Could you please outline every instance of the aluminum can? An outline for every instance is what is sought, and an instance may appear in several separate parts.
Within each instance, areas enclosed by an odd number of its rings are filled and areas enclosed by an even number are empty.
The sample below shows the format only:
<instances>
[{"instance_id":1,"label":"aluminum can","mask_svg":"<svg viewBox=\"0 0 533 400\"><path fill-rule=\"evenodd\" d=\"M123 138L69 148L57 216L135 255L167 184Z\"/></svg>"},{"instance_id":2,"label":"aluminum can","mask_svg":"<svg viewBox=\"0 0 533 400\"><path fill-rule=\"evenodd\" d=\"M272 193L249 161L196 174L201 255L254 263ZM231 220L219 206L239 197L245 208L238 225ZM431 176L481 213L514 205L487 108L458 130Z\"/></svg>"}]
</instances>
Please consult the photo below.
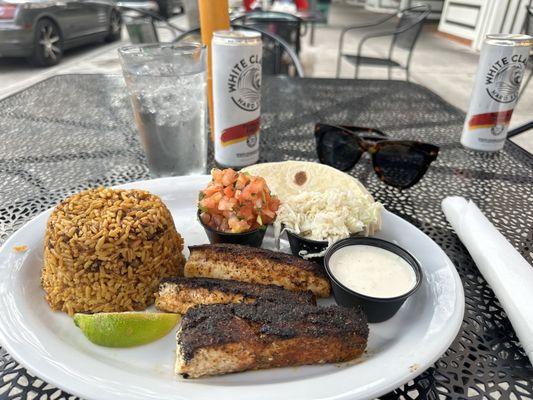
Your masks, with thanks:
<instances>
[{"instance_id":1,"label":"aluminum can","mask_svg":"<svg viewBox=\"0 0 533 400\"><path fill-rule=\"evenodd\" d=\"M467 148L475 150L492 152L501 150L504 146L511 117L518 98L520 86L526 69L526 65L533 40L531 36L520 34L488 34L485 39L481 51L477 73L469 109L466 117L460 143Z\"/></svg>"},{"instance_id":2,"label":"aluminum can","mask_svg":"<svg viewBox=\"0 0 533 400\"><path fill-rule=\"evenodd\" d=\"M252 31L242 30L230 31L225 30L213 32L212 44L213 90L214 124L214 141L215 161L219 166L239 168L256 163L259 158L261 79L262 43L260 33Z\"/></svg>"}]
</instances>

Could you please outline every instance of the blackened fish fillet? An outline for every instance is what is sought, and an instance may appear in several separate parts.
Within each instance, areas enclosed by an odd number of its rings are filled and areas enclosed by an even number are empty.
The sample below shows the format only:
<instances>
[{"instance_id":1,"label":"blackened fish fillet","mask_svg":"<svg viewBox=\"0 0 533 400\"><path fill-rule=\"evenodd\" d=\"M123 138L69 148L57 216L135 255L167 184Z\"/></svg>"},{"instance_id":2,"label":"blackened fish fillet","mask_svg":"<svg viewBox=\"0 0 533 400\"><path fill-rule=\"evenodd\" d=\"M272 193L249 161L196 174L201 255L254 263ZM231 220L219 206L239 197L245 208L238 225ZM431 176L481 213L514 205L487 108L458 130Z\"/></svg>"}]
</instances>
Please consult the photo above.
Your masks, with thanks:
<instances>
[{"instance_id":1,"label":"blackened fish fillet","mask_svg":"<svg viewBox=\"0 0 533 400\"><path fill-rule=\"evenodd\" d=\"M274 284L292 291L311 291L318 297L327 297L330 293L330 284L323 268L316 263L287 254L264 249L232 244L206 244L208 245L189 246L190 256L184 268L184 276L189 277L205 277L232 280L260 284Z\"/></svg>"},{"instance_id":2,"label":"blackened fish fillet","mask_svg":"<svg viewBox=\"0 0 533 400\"><path fill-rule=\"evenodd\" d=\"M188 278L178 277L163 280L160 284L158 293L156 293L156 308L162 311L184 314L191 307L202 304L251 303L259 300L275 302L298 303L315 305L315 298L312 292L293 292L274 285L259 285L228 280L205 278Z\"/></svg>"},{"instance_id":3,"label":"blackened fish fillet","mask_svg":"<svg viewBox=\"0 0 533 400\"><path fill-rule=\"evenodd\" d=\"M341 362L351 360L361 355L367 346L368 328L366 316L360 309L351 309L337 306L317 307L301 304L288 304L264 302L258 302L251 304L221 304L201 306L190 309L181 320L177 335L177 355L175 369L176 373L185 377L197 378L206 375L214 375L249 370L309 364Z\"/></svg>"}]
</instances>

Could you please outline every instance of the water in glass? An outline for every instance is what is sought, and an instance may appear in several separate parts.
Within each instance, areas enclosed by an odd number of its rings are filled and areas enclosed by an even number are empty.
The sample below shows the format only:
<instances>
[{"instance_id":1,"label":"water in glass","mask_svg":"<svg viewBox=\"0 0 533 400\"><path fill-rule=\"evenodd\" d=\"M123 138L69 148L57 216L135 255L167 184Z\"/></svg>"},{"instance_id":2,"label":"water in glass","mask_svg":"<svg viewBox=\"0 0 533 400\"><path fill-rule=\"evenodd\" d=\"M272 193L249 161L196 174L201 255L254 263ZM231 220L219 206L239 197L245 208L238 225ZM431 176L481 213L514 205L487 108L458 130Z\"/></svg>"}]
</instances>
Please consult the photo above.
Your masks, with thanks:
<instances>
[{"instance_id":1,"label":"water in glass","mask_svg":"<svg viewBox=\"0 0 533 400\"><path fill-rule=\"evenodd\" d=\"M124 76L131 98L136 123L147 158L151 173L154 177L199 174L206 173L207 155L206 109L206 82L204 50L198 45L171 45L161 45L129 46L120 50ZM124 49L130 49L128 54ZM142 50L131 50L133 48Z\"/></svg>"}]
</instances>

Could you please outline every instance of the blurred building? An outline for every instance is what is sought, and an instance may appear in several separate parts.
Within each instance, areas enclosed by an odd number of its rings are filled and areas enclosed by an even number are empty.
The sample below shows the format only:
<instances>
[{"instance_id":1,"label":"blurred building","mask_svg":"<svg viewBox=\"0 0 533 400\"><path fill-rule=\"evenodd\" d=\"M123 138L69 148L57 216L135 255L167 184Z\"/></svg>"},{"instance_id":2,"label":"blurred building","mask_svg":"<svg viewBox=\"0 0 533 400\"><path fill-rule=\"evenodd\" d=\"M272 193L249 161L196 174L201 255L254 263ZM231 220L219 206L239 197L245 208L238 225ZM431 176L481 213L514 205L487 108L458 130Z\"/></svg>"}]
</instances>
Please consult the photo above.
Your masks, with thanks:
<instances>
[{"instance_id":1,"label":"blurred building","mask_svg":"<svg viewBox=\"0 0 533 400\"><path fill-rule=\"evenodd\" d=\"M443 9L439 25L439 31L443 32L463 40L470 44L473 49L480 50L485 35L489 33L520 33L523 29L527 13L527 9L533 6L533 0L445 0Z\"/></svg>"},{"instance_id":2,"label":"blurred building","mask_svg":"<svg viewBox=\"0 0 533 400\"><path fill-rule=\"evenodd\" d=\"M347 3L364 6L368 11L383 12L394 12L399 8L404 8L421 3L430 5L432 10L430 19L439 20L438 30L448 37L468 45L475 50L480 50L485 35L489 33L519 33L523 31L527 13L527 9L533 7L533 0L344 0Z\"/></svg>"}]
</instances>

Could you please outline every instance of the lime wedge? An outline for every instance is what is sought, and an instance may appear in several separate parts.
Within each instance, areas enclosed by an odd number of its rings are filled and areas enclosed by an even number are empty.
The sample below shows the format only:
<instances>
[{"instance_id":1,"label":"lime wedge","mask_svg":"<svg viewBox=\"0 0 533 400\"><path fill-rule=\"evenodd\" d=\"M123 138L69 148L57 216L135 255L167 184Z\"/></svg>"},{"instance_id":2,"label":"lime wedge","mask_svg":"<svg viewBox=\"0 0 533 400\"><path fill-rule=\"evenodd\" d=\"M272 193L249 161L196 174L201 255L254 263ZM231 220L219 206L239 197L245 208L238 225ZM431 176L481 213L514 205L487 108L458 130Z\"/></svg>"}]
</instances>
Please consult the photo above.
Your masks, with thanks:
<instances>
[{"instance_id":1,"label":"lime wedge","mask_svg":"<svg viewBox=\"0 0 533 400\"><path fill-rule=\"evenodd\" d=\"M152 342L161 338L168 334L181 318L180 314L162 313L148 313L124 312L122 313L108 313L86 314L78 313L74 315L74 322L81 330L90 341L98 345L109 347L131 347L146 344Z\"/></svg>"}]
</instances>

